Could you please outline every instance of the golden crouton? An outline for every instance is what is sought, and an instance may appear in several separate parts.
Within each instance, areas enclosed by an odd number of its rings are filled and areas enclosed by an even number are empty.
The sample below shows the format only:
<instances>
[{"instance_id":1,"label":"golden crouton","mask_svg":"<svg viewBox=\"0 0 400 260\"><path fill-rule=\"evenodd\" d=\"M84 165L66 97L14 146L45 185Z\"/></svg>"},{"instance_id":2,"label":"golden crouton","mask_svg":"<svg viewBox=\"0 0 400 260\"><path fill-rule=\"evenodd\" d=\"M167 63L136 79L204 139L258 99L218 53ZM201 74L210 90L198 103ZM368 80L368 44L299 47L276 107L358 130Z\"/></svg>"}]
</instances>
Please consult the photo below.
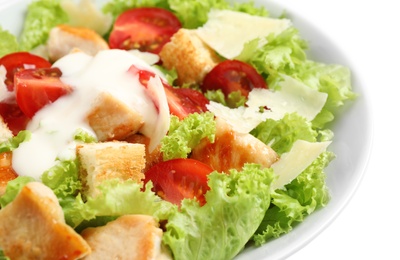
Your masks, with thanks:
<instances>
[{"instance_id":1,"label":"golden crouton","mask_svg":"<svg viewBox=\"0 0 400 260\"><path fill-rule=\"evenodd\" d=\"M83 27L74 27L67 25L60 25L55 27L50 31L49 38L47 42L47 46L49 59L53 62L68 54L72 51L77 49L86 53L90 55L95 55L99 51L109 49L107 42L98 34L94 31L90 29Z\"/></svg>"},{"instance_id":2,"label":"golden crouton","mask_svg":"<svg viewBox=\"0 0 400 260\"><path fill-rule=\"evenodd\" d=\"M85 187L84 188L84 194L87 196L94 197L98 195L100 191L96 188L104 181L112 179L129 180L133 180L139 183L144 179L143 169L145 168L145 148L143 144L134 144L123 142L106 142L104 143L98 143L82 144L77 146L77 156L81 165L80 178Z\"/></svg>"},{"instance_id":3,"label":"golden crouton","mask_svg":"<svg viewBox=\"0 0 400 260\"><path fill-rule=\"evenodd\" d=\"M164 259L172 259L168 251L161 245L162 231L152 216L142 215L124 215L102 227L90 228L85 229L81 234L88 243L92 249L92 253L84 259L86 260L99 259L139 260L146 259L155 259L159 260Z\"/></svg>"},{"instance_id":4,"label":"golden crouton","mask_svg":"<svg viewBox=\"0 0 400 260\"><path fill-rule=\"evenodd\" d=\"M184 29L180 29L163 48L159 54L164 66L169 69L176 69L178 76L178 85L187 84L198 84L202 82L206 74L221 61L218 55L201 40L193 30Z\"/></svg>"},{"instance_id":5,"label":"golden crouton","mask_svg":"<svg viewBox=\"0 0 400 260\"><path fill-rule=\"evenodd\" d=\"M0 196L1 196L5 193L8 182L16 178L17 176L16 172L13 170L12 165L12 153L10 152L2 152L4 153L0 153Z\"/></svg>"},{"instance_id":6,"label":"golden crouton","mask_svg":"<svg viewBox=\"0 0 400 260\"><path fill-rule=\"evenodd\" d=\"M125 141L129 143L133 143L144 144L146 148L146 156L145 154L146 164L145 169L142 171L145 172L154 165L162 161L163 161L163 155L160 149L162 145L158 145L152 152L149 152L148 146L149 147L150 140L148 137L141 134L134 134L136 135L129 136Z\"/></svg>"},{"instance_id":7,"label":"golden crouton","mask_svg":"<svg viewBox=\"0 0 400 260\"><path fill-rule=\"evenodd\" d=\"M63 212L54 193L48 187L41 183L37 182L32 182L24 186L13 202L12 202L0 210L0 248L2 248L5 255L12 259L78 259L90 253L91 249L84 239L65 223Z\"/></svg>"},{"instance_id":8,"label":"golden crouton","mask_svg":"<svg viewBox=\"0 0 400 260\"><path fill-rule=\"evenodd\" d=\"M241 170L245 163L256 163L268 168L279 159L278 154L271 148L250 134L237 133L224 121L219 119L217 122L217 129L214 143L210 143L208 139L203 139L199 145L192 150L191 158L196 159L211 166L215 170L222 172L227 172L231 169Z\"/></svg>"},{"instance_id":9,"label":"golden crouton","mask_svg":"<svg viewBox=\"0 0 400 260\"><path fill-rule=\"evenodd\" d=\"M92 107L87 116L88 123L96 134L99 141L123 140L130 135L136 133L143 126L143 119L142 115L131 109L124 103L107 92L101 92L96 98Z\"/></svg>"}]
</instances>

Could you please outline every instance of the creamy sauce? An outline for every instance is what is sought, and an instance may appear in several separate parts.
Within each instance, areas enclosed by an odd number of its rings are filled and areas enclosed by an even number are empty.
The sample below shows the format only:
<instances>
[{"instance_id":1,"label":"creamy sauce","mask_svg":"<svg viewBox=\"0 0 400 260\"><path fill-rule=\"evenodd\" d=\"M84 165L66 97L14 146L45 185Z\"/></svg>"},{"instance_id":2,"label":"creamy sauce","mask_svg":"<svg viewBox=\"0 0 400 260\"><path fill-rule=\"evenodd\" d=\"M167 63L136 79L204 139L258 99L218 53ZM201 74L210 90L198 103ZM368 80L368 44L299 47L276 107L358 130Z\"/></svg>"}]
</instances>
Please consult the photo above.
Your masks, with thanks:
<instances>
[{"instance_id":1,"label":"creamy sauce","mask_svg":"<svg viewBox=\"0 0 400 260\"><path fill-rule=\"evenodd\" d=\"M94 135L95 134L86 121L86 116L95 98L102 92L107 92L120 100L133 110L141 114L144 119L144 125L139 131L150 138L150 149L154 149L169 128L169 112L166 98L161 81L158 77L152 78L147 89L140 84L138 76L128 72L129 68L133 65L141 69L155 71L142 60L125 51L119 50L108 50L100 52L94 57L81 53L70 54L56 62L53 66L59 68L63 73L61 80L75 89L72 93L61 98L37 112L26 128L32 132L31 140L23 143L13 153L13 167L20 176L31 176L38 179L43 172L55 165L57 158L66 160L75 158L75 150L76 144L73 139L75 131L82 129ZM160 108L156 109L155 103Z\"/></svg>"}]
</instances>

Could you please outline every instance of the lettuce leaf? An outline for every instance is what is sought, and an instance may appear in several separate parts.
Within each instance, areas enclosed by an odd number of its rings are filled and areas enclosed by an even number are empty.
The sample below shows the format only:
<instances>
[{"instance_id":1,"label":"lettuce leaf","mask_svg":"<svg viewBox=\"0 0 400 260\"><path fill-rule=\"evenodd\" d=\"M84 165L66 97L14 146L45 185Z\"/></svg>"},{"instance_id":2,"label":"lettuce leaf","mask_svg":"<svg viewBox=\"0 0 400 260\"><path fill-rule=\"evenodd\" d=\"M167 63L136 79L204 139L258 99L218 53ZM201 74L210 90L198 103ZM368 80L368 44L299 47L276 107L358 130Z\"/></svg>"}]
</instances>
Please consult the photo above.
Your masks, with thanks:
<instances>
[{"instance_id":1,"label":"lettuce leaf","mask_svg":"<svg viewBox=\"0 0 400 260\"><path fill-rule=\"evenodd\" d=\"M132 8L143 7L158 7L170 10L170 8L167 0L111 0L104 5L102 9L103 12L111 14L114 18L114 19L122 13L127 10Z\"/></svg>"},{"instance_id":2,"label":"lettuce leaf","mask_svg":"<svg viewBox=\"0 0 400 260\"><path fill-rule=\"evenodd\" d=\"M12 180L7 183L6 192L0 198L0 204L1 208L6 206L8 204L13 201L18 194L25 185L30 182L35 181L35 179L31 177L23 176L18 176L18 177L13 180Z\"/></svg>"},{"instance_id":3,"label":"lettuce leaf","mask_svg":"<svg viewBox=\"0 0 400 260\"><path fill-rule=\"evenodd\" d=\"M164 243L169 246L175 259L231 259L240 252L251 237L261 222L267 209L270 204L270 185L273 179L273 173L271 169L261 169L260 165L248 164L244 166L242 171L231 170L229 175L215 172L209 175L209 181L210 191L205 194L207 203L201 207L196 200L183 200L181 210L176 212L169 218L163 238Z\"/></svg>"},{"instance_id":4,"label":"lettuce leaf","mask_svg":"<svg viewBox=\"0 0 400 260\"><path fill-rule=\"evenodd\" d=\"M0 45L0 58L6 55L11 53L16 52L19 50L19 44L17 39L14 35L9 32L5 30L0 26L0 40L1 38Z\"/></svg>"},{"instance_id":5,"label":"lettuce leaf","mask_svg":"<svg viewBox=\"0 0 400 260\"><path fill-rule=\"evenodd\" d=\"M278 89L278 83L281 79L280 74L288 75L302 82L309 87L328 94L327 102L322 110L312 122L314 128L322 128L328 123L334 120L335 115L347 100L354 100L357 95L352 91L351 78L351 73L349 69L343 66L335 64L326 64L313 61L308 59L306 51L308 48L308 44L300 35L298 30L294 27L290 27L279 35L271 35L267 36L267 44L260 48L254 48L259 40L255 40L248 43L237 59L247 62L253 65L260 74L267 78L269 88L274 89Z\"/></svg>"},{"instance_id":6,"label":"lettuce leaf","mask_svg":"<svg viewBox=\"0 0 400 260\"><path fill-rule=\"evenodd\" d=\"M296 224L302 222L306 216L318 209L325 206L329 202L330 196L325 180L326 176L324 172L325 167L335 158L334 154L330 152L324 152L305 170L294 180L289 184L285 186L286 190L275 190L271 195L271 207L268 209L262 222L255 233L253 239L257 245L262 245L272 238L276 238L291 231Z\"/></svg>"},{"instance_id":7,"label":"lettuce leaf","mask_svg":"<svg viewBox=\"0 0 400 260\"><path fill-rule=\"evenodd\" d=\"M152 192L152 184L148 183L144 192L141 191L142 185L133 181L126 181L122 182L116 179L112 179L103 183L98 187L102 194L94 198L90 197L85 202L80 194L73 199L66 200L62 205L67 223L73 227L77 227L83 223L81 222L93 220L99 217L109 217L109 219L128 214L142 214L151 215L160 220L168 219L171 214L177 210L176 206L168 202L161 199Z\"/></svg>"},{"instance_id":8,"label":"lettuce leaf","mask_svg":"<svg viewBox=\"0 0 400 260\"><path fill-rule=\"evenodd\" d=\"M23 30L21 35L20 40L21 49L28 51L46 42L48 38L49 33L52 28L60 24L68 22L68 16L65 11L61 8L59 0L36 0L31 3L28 7L27 13L25 18Z\"/></svg>"},{"instance_id":9,"label":"lettuce leaf","mask_svg":"<svg viewBox=\"0 0 400 260\"><path fill-rule=\"evenodd\" d=\"M256 128L251 131L252 136L253 135L269 146L280 155L290 150L294 142L299 139L311 142L317 142L318 132L312 128L312 124L304 118L295 113L285 115L283 119L277 120L269 119L259 124Z\"/></svg>"},{"instance_id":10,"label":"lettuce leaf","mask_svg":"<svg viewBox=\"0 0 400 260\"><path fill-rule=\"evenodd\" d=\"M79 178L79 168L77 160L73 160L69 161L60 161L54 166L48 170L43 173L41 177L41 181L47 186L52 189L55 194L62 204L62 201L71 197L75 197L79 192L82 188L82 184Z\"/></svg>"},{"instance_id":11,"label":"lettuce leaf","mask_svg":"<svg viewBox=\"0 0 400 260\"><path fill-rule=\"evenodd\" d=\"M214 115L209 112L200 114L196 113L191 114L182 120L175 116L171 116L171 122L168 134L161 140L161 151L163 154L163 159L168 160L176 158L187 158L188 155L196 145L198 145L203 138L208 138L210 142L214 142L216 127L216 123L214 119Z\"/></svg>"},{"instance_id":12,"label":"lettuce leaf","mask_svg":"<svg viewBox=\"0 0 400 260\"><path fill-rule=\"evenodd\" d=\"M24 131L20 131L17 135L2 143L0 143L0 153L5 152L13 151L14 149L18 148L21 143L25 141L29 141L29 140L31 136L31 132L27 130L22 130Z\"/></svg>"}]
</instances>

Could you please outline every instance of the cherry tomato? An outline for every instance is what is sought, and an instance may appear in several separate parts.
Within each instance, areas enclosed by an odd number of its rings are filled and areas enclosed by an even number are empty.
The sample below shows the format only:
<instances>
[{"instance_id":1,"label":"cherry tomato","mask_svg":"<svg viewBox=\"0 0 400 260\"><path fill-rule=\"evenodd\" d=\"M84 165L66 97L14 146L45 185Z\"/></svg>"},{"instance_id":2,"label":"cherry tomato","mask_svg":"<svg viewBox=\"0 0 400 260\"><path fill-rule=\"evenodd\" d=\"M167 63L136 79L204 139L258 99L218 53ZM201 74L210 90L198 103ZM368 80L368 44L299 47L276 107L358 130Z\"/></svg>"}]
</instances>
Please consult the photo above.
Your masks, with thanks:
<instances>
[{"instance_id":1,"label":"cherry tomato","mask_svg":"<svg viewBox=\"0 0 400 260\"><path fill-rule=\"evenodd\" d=\"M162 8L150 7L145 7L141 8L137 8L128 10L123 13L117 18L109 38L109 42L110 48L127 49L125 50L134 49L139 49L137 50L158 54L164 45L166 43L170 40L171 36L181 28L181 24L177 17L171 12Z\"/></svg>"},{"instance_id":2,"label":"cherry tomato","mask_svg":"<svg viewBox=\"0 0 400 260\"><path fill-rule=\"evenodd\" d=\"M216 66L206 75L204 79L201 87L203 91L212 90L216 90L221 89L225 96L227 96L232 92L236 91L240 91L242 95L247 97L250 91L254 88L268 88L267 84L261 75L250 65L246 63L236 60L227 60L220 63Z\"/></svg>"},{"instance_id":3,"label":"cherry tomato","mask_svg":"<svg viewBox=\"0 0 400 260\"><path fill-rule=\"evenodd\" d=\"M169 109L171 114L176 116L182 119L190 114L195 113L200 113L208 111L206 106L210 101L200 92L192 89L182 88L174 88L169 86L164 88L167 96Z\"/></svg>"},{"instance_id":4,"label":"cherry tomato","mask_svg":"<svg viewBox=\"0 0 400 260\"><path fill-rule=\"evenodd\" d=\"M163 199L175 204L180 205L182 200L185 198L191 199L196 197L201 206L205 204L205 199L204 195L209 189L207 182L208 181L207 176L213 171L211 167L199 161L192 159L184 159L180 158L158 163L146 171L144 183L146 183L151 180L154 185L153 190Z\"/></svg>"},{"instance_id":5,"label":"cherry tomato","mask_svg":"<svg viewBox=\"0 0 400 260\"><path fill-rule=\"evenodd\" d=\"M170 114L177 116L181 119L192 113L200 113L208 111L206 106L210 101L200 92L192 89L180 88L174 88L166 82L162 80L167 99L168 105L170 110ZM129 72L139 75L139 80L143 86L147 87L147 83L150 78L155 76L155 74L149 71L140 69L135 66L131 66Z\"/></svg>"},{"instance_id":6,"label":"cherry tomato","mask_svg":"<svg viewBox=\"0 0 400 260\"><path fill-rule=\"evenodd\" d=\"M56 101L59 97L71 92L72 88L61 81L60 78L62 74L58 68L43 68L41 69L28 69L17 72L14 77L15 90L17 103L22 111L27 117L32 118L36 112L46 105Z\"/></svg>"},{"instance_id":7,"label":"cherry tomato","mask_svg":"<svg viewBox=\"0 0 400 260\"><path fill-rule=\"evenodd\" d=\"M29 119L21 110L16 102L15 97L13 97L13 98L1 101L0 104L0 114L6 124L13 134L13 135L17 135L20 131L26 129L26 125L28 124L29 120Z\"/></svg>"},{"instance_id":8,"label":"cherry tomato","mask_svg":"<svg viewBox=\"0 0 400 260\"><path fill-rule=\"evenodd\" d=\"M11 91L14 89L14 74L19 71L24 69L45 68L51 68L51 63L45 59L39 56L26 52L17 52L13 53L3 56L0 60L0 65L3 65L6 69L7 72L5 82L8 90Z\"/></svg>"}]
</instances>

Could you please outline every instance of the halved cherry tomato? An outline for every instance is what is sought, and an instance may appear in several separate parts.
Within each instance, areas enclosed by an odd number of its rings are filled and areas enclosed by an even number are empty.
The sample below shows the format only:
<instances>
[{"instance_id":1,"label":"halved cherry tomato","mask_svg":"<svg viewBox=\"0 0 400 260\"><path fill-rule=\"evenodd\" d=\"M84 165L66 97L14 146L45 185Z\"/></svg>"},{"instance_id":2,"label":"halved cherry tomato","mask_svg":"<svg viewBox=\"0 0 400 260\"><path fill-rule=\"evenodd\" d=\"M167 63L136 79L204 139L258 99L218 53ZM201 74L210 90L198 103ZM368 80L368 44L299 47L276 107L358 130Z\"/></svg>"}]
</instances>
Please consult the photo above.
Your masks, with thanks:
<instances>
[{"instance_id":1,"label":"halved cherry tomato","mask_svg":"<svg viewBox=\"0 0 400 260\"><path fill-rule=\"evenodd\" d=\"M211 167L199 161L192 159L184 159L180 158L159 163L150 168L145 174L144 184L151 180L154 186L153 191L157 193L163 199L175 204L180 205L182 200L185 198L191 199L196 197L200 204L200 205L204 205L206 201L204 195L209 189L207 182L208 182L207 176L213 171Z\"/></svg>"},{"instance_id":2,"label":"halved cherry tomato","mask_svg":"<svg viewBox=\"0 0 400 260\"><path fill-rule=\"evenodd\" d=\"M3 56L0 60L0 65L3 65L6 69L7 72L5 82L8 90L11 91L14 89L14 74L19 71L24 69L47 68L51 68L51 63L45 59L39 56L32 54L28 52L17 52L13 53Z\"/></svg>"},{"instance_id":3,"label":"halved cherry tomato","mask_svg":"<svg viewBox=\"0 0 400 260\"><path fill-rule=\"evenodd\" d=\"M17 72L14 77L15 90L17 103L22 111L27 117L32 118L37 111L46 105L56 101L59 97L69 93L73 90L71 87L63 83L60 79L62 72L57 68L44 68L40 69L28 69Z\"/></svg>"},{"instance_id":4,"label":"halved cherry tomato","mask_svg":"<svg viewBox=\"0 0 400 260\"><path fill-rule=\"evenodd\" d=\"M211 70L205 77L202 84L201 88L203 91L212 90L216 90L221 89L225 96L227 96L232 92L236 91L240 91L242 95L247 97L250 91L254 88L268 88L267 84L261 75L250 65L246 63L236 60L227 60L220 63Z\"/></svg>"},{"instance_id":5,"label":"halved cherry tomato","mask_svg":"<svg viewBox=\"0 0 400 260\"><path fill-rule=\"evenodd\" d=\"M190 114L195 113L200 113L208 111L206 106L210 101L200 92L192 89L182 88L174 88L169 86L164 88L167 96L169 109L171 114L176 116L182 119Z\"/></svg>"},{"instance_id":6,"label":"halved cherry tomato","mask_svg":"<svg viewBox=\"0 0 400 260\"><path fill-rule=\"evenodd\" d=\"M14 98L4 100L0 102L0 114L6 124L13 134L13 135L17 135L20 131L26 129L26 127L29 121L29 119L21 110L16 102L15 97L12 97Z\"/></svg>"},{"instance_id":7,"label":"halved cherry tomato","mask_svg":"<svg viewBox=\"0 0 400 260\"><path fill-rule=\"evenodd\" d=\"M137 50L158 54L164 45L166 43L170 40L171 36L181 28L181 24L177 17L171 12L162 8L150 7L145 7L141 8L137 8L128 10L123 13L117 18L109 38L109 42L110 48L127 49L125 50L134 49L139 49Z\"/></svg>"},{"instance_id":8,"label":"halved cherry tomato","mask_svg":"<svg viewBox=\"0 0 400 260\"><path fill-rule=\"evenodd\" d=\"M167 99L168 105L170 110L170 114L174 115L182 119L192 113L200 113L208 111L206 106L210 101L200 92L192 89L180 88L175 88L169 85L166 81L162 80ZM155 76L155 74L149 71L140 69L135 66L131 66L129 72L139 75L139 80L142 85L146 87L148 82L150 78Z\"/></svg>"}]
</instances>

